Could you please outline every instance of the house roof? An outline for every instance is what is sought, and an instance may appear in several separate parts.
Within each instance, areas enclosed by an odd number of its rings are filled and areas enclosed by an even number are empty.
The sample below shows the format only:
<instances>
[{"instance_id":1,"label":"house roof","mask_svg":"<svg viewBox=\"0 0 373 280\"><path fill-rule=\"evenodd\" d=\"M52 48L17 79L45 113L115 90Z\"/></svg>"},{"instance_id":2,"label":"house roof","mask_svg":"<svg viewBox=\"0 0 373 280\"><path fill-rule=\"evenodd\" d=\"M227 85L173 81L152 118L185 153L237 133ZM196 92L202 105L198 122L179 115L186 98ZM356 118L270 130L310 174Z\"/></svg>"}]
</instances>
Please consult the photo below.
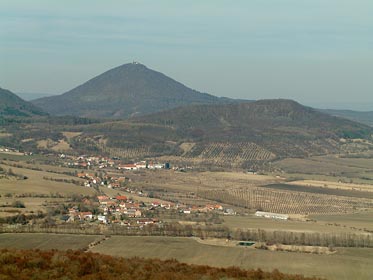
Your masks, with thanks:
<instances>
[{"instance_id":1,"label":"house roof","mask_svg":"<svg viewBox=\"0 0 373 280\"><path fill-rule=\"evenodd\" d=\"M109 197L105 196L97 196L98 200L100 201L109 200Z\"/></svg>"}]
</instances>

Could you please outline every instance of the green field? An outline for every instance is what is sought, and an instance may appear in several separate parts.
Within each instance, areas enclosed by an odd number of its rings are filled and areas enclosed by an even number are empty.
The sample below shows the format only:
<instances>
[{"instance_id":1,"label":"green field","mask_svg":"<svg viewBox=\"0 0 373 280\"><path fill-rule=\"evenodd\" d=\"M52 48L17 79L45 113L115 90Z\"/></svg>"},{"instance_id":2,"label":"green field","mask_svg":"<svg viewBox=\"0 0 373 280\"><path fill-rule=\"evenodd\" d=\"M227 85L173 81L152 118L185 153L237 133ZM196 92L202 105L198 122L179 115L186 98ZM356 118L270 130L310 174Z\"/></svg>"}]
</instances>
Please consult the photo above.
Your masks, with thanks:
<instances>
[{"instance_id":1,"label":"green field","mask_svg":"<svg viewBox=\"0 0 373 280\"><path fill-rule=\"evenodd\" d=\"M78 250L86 247L92 242L102 239L102 236L86 235L57 234L50 234L28 233L19 233L15 234L11 233L2 233L0 236L0 248L28 249L35 249L48 250L53 249L66 250L71 249Z\"/></svg>"},{"instance_id":2,"label":"green field","mask_svg":"<svg viewBox=\"0 0 373 280\"><path fill-rule=\"evenodd\" d=\"M372 279L373 275L373 268L372 264L373 256L373 249L338 249L338 253L331 255L319 255L300 253L278 252L273 252L249 248L216 246L202 244L193 239L183 238L161 237L127 237L113 236L108 240L93 248L92 251L112 255L126 257L131 257L136 256L143 257L167 259L174 258L182 262L223 267L232 266L238 266L242 268L259 268L270 271L276 268L283 272L295 274L303 274L309 276L320 276L329 279L343 280L360 279Z\"/></svg>"}]
</instances>

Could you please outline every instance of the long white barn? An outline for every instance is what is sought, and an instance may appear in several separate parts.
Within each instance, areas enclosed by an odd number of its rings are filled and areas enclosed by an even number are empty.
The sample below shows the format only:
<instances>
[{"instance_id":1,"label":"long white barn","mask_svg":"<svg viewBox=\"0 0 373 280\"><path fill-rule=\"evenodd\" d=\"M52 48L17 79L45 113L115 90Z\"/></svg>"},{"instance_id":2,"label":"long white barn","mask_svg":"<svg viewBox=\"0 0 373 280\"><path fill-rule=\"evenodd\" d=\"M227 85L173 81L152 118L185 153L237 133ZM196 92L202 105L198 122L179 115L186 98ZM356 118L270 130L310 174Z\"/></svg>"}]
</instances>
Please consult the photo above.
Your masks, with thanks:
<instances>
[{"instance_id":1,"label":"long white barn","mask_svg":"<svg viewBox=\"0 0 373 280\"><path fill-rule=\"evenodd\" d=\"M260 217L270 218L275 219L288 220L289 218L289 216L285 214L272 213L270 212L257 211L255 214L255 216Z\"/></svg>"}]
</instances>

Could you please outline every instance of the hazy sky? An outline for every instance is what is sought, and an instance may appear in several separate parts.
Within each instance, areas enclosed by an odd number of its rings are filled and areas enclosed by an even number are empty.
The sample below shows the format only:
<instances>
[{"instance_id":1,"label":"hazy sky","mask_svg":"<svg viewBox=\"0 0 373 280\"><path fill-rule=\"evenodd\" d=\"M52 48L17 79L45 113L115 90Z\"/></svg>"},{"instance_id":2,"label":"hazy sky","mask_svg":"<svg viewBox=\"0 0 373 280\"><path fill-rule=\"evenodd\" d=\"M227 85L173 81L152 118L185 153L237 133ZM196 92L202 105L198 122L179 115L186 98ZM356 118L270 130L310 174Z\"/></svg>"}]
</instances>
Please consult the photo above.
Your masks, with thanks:
<instances>
[{"instance_id":1,"label":"hazy sky","mask_svg":"<svg viewBox=\"0 0 373 280\"><path fill-rule=\"evenodd\" d=\"M373 0L293 0L189 1L143 1L43 0L0 0L0 86L16 92L45 92L53 94L60 94L113 67L136 60L181 82L192 88L215 95L249 99L274 98L292 98L304 104L322 107L341 107L373 111Z\"/></svg>"}]
</instances>

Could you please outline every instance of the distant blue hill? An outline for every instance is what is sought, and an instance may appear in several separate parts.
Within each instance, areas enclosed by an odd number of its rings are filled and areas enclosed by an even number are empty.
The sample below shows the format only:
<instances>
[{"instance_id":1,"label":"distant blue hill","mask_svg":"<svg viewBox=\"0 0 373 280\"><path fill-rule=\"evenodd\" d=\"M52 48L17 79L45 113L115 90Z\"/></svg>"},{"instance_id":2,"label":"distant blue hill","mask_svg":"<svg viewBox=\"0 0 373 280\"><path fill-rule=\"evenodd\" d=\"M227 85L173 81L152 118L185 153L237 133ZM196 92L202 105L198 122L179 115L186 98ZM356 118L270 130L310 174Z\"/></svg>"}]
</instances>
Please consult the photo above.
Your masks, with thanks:
<instances>
[{"instance_id":1,"label":"distant blue hill","mask_svg":"<svg viewBox=\"0 0 373 280\"><path fill-rule=\"evenodd\" d=\"M317 109L320 111L329 114L333 116L341 117L347 119L355 121L371 126L373 126L373 111L364 111L366 112L359 111L347 110L327 109Z\"/></svg>"},{"instance_id":2,"label":"distant blue hill","mask_svg":"<svg viewBox=\"0 0 373 280\"><path fill-rule=\"evenodd\" d=\"M48 93L33 93L27 92L24 92L20 93L16 93L18 96L27 101L29 101L40 98L45 97L52 96L52 94Z\"/></svg>"}]
</instances>

